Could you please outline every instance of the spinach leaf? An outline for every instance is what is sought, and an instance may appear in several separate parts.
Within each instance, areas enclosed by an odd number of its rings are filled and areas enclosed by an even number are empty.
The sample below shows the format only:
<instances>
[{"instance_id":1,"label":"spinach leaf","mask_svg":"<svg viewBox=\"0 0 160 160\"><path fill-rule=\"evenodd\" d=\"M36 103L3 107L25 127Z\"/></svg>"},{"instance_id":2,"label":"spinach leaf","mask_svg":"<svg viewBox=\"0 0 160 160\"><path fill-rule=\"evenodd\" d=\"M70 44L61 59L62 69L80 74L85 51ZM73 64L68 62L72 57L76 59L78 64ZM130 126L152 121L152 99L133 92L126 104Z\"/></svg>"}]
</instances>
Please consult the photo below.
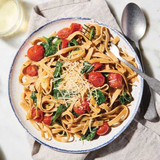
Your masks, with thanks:
<instances>
[{"instance_id":1,"label":"spinach leaf","mask_svg":"<svg viewBox=\"0 0 160 160\"><path fill-rule=\"evenodd\" d=\"M96 100L98 105L99 105L105 102L105 96L104 95L100 90L96 89L94 90L92 90L92 94L95 99Z\"/></svg>"},{"instance_id":2,"label":"spinach leaf","mask_svg":"<svg viewBox=\"0 0 160 160\"><path fill-rule=\"evenodd\" d=\"M87 61L84 61L83 64L83 69L81 70L81 74L87 73L91 72L94 67L95 66L91 64Z\"/></svg>"},{"instance_id":3,"label":"spinach leaf","mask_svg":"<svg viewBox=\"0 0 160 160\"><path fill-rule=\"evenodd\" d=\"M109 74L110 73L102 73L105 78L107 78Z\"/></svg>"},{"instance_id":4,"label":"spinach leaf","mask_svg":"<svg viewBox=\"0 0 160 160\"><path fill-rule=\"evenodd\" d=\"M125 92L123 94L119 96L119 100L120 104L125 105L131 102L132 101L132 97L128 94Z\"/></svg>"},{"instance_id":5,"label":"spinach leaf","mask_svg":"<svg viewBox=\"0 0 160 160\"><path fill-rule=\"evenodd\" d=\"M35 108L37 105L37 98L35 94L38 92L33 91L30 97L32 98L30 99L33 99L34 104L35 102Z\"/></svg>"},{"instance_id":6,"label":"spinach leaf","mask_svg":"<svg viewBox=\"0 0 160 160\"><path fill-rule=\"evenodd\" d=\"M69 47L78 45L78 41L77 43L76 39L73 38L68 44Z\"/></svg>"},{"instance_id":7,"label":"spinach leaf","mask_svg":"<svg viewBox=\"0 0 160 160\"><path fill-rule=\"evenodd\" d=\"M89 127L87 131L85 134L86 135L81 136L81 138L79 140L81 141L86 139L90 132Z\"/></svg>"},{"instance_id":8,"label":"spinach leaf","mask_svg":"<svg viewBox=\"0 0 160 160\"><path fill-rule=\"evenodd\" d=\"M78 117L81 116L74 111L72 111L73 115L76 115L74 116Z\"/></svg>"},{"instance_id":9,"label":"spinach leaf","mask_svg":"<svg viewBox=\"0 0 160 160\"><path fill-rule=\"evenodd\" d=\"M95 33L95 29L93 28L91 28L89 38L89 40L92 40L93 36L94 38Z\"/></svg>"},{"instance_id":10,"label":"spinach leaf","mask_svg":"<svg viewBox=\"0 0 160 160\"><path fill-rule=\"evenodd\" d=\"M65 105L61 104L58 108L57 106L57 110L55 114L52 118L52 123L54 123L61 115L67 108Z\"/></svg>"},{"instance_id":11,"label":"spinach leaf","mask_svg":"<svg viewBox=\"0 0 160 160\"><path fill-rule=\"evenodd\" d=\"M54 70L53 77L56 78L60 78L61 77L62 69L62 64L64 63L60 62L57 62L56 65L55 72Z\"/></svg>"},{"instance_id":12,"label":"spinach leaf","mask_svg":"<svg viewBox=\"0 0 160 160\"><path fill-rule=\"evenodd\" d=\"M91 133L89 129L87 131L85 134L86 135L80 136L82 137L78 140L85 140L86 139L88 141L94 140L92 139L94 138L96 134L97 128L95 127L96 128L92 128L91 131Z\"/></svg>"},{"instance_id":13,"label":"spinach leaf","mask_svg":"<svg viewBox=\"0 0 160 160\"><path fill-rule=\"evenodd\" d=\"M58 44L61 44L62 40L58 38L54 36L49 38L44 37L47 41L48 42L43 42L41 45L43 46L45 50L44 57L46 57L50 56L54 54L58 51L58 50L57 46L58 48ZM53 45L52 41L56 38L57 38L57 40Z\"/></svg>"},{"instance_id":14,"label":"spinach leaf","mask_svg":"<svg viewBox=\"0 0 160 160\"><path fill-rule=\"evenodd\" d=\"M78 41L77 43L76 39L73 38L68 44L68 47L74 46L78 45ZM79 48L75 48L77 49L74 49L74 51L79 50ZM72 51L69 51L69 55L71 52Z\"/></svg>"},{"instance_id":15,"label":"spinach leaf","mask_svg":"<svg viewBox=\"0 0 160 160\"><path fill-rule=\"evenodd\" d=\"M97 127L93 128L86 138L87 142L88 141L94 140L92 139L94 138L96 134L97 128L95 128Z\"/></svg>"}]
</instances>

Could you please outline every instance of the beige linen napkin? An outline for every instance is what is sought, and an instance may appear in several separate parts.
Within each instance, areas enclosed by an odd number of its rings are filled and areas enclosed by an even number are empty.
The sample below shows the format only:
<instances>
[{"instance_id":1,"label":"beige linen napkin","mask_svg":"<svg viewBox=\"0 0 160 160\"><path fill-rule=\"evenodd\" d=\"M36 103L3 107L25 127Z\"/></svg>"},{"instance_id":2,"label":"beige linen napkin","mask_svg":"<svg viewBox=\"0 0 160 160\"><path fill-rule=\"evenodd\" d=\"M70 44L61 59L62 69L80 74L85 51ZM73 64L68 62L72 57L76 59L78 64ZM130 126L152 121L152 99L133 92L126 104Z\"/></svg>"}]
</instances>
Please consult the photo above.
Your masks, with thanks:
<instances>
[{"instance_id":1,"label":"beige linen napkin","mask_svg":"<svg viewBox=\"0 0 160 160\"><path fill-rule=\"evenodd\" d=\"M45 146L40 144L34 140L31 136L27 136L32 149L32 156L34 160L64 160L62 159L69 160L160 160L160 136L150 129L146 127L140 123L135 119L130 125L118 138L108 145L98 150L89 153L77 154L73 154L58 152ZM34 10L30 20L29 28L29 32L31 32L47 22L58 18L67 17L87 17L95 19L109 25L115 29L120 30L105 0L54 0L37 6L40 12L38 15ZM160 130L160 125L159 128Z\"/></svg>"}]
</instances>

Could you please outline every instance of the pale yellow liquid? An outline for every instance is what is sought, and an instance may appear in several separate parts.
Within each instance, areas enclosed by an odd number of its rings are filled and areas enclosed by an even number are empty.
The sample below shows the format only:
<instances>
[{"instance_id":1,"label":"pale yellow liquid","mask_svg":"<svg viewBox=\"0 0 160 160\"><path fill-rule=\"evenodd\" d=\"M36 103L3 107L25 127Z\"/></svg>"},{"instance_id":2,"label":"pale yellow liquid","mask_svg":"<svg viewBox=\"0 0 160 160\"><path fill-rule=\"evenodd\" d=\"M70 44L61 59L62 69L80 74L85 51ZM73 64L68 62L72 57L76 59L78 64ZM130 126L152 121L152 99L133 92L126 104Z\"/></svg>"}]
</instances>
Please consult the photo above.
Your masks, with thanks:
<instances>
[{"instance_id":1,"label":"pale yellow liquid","mask_svg":"<svg viewBox=\"0 0 160 160\"><path fill-rule=\"evenodd\" d=\"M18 8L15 2L13 1L15 0L0 0L0 33L5 32L12 28L17 22L18 18Z\"/></svg>"}]
</instances>

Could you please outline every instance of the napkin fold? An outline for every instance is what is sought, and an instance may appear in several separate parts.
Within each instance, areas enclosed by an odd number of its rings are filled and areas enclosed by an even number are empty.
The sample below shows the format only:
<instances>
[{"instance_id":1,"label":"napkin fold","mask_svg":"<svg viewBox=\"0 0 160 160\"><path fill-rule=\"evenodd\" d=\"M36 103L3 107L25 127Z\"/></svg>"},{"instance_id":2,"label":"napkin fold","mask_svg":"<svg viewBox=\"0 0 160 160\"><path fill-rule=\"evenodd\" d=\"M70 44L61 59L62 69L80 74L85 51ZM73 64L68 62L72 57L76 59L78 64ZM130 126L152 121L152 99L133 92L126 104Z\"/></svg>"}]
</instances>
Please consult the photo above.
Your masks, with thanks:
<instances>
[{"instance_id":1,"label":"napkin fold","mask_svg":"<svg viewBox=\"0 0 160 160\"><path fill-rule=\"evenodd\" d=\"M141 122L138 113L136 117L130 125L118 138L108 145L98 150L87 153L79 154L75 154L65 153L59 152L40 144L36 141L28 134L28 140L31 146L32 152L32 156L34 160L64 160L62 159L69 160L117 160L115 159L122 160L160 160L160 137L158 133L140 123ZM28 31L30 33L44 24L50 21L58 18L67 17L85 17L92 18L109 25L114 28L120 31L120 29L107 4L106 0L52 0L52 1L35 6L30 19ZM158 126L154 127L158 129ZM160 131L160 124L159 129Z\"/></svg>"}]
</instances>

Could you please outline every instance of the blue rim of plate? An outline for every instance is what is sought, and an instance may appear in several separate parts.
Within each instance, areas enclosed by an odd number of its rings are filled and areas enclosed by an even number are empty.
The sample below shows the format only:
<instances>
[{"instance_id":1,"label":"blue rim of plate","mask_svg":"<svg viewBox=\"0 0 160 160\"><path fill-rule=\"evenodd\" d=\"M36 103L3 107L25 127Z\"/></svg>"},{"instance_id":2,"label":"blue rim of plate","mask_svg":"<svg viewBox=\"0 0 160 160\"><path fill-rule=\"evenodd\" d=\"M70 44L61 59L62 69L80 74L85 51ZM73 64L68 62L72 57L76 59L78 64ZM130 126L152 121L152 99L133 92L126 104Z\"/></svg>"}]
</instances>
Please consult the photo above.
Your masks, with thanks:
<instances>
[{"instance_id":1,"label":"blue rim of plate","mask_svg":"<svg viewBox=\"0 0 160 160\"><path fill-rule=\"evenodd\" d=\"M22 123L18 116L17 115L12 103L11 99L10 90L10 83L12 72L13 66L17 56L19 52L28 39L34 34L38 31L42 29L44 27L52 23L54 23L58 21L66 20L70 20L74 19L87 21L89 20L93 21L93 22L106 27L113 31L114 32L122 39L123 39L128 46L135 55L135 58L138 64L140 70L142 71L142 69L140 61L134 49L133 48L124 36L118 31L114 29L108 25L105 24L97 21L93 19L89 18L79 17L70 17L66 18L62 18L54 20L51 21L40 27L31 33L28 37L23 43L17 52L14 58L10 69L8 83L8 94L10 103L13 111L15 115L19 122L26 131L29 134L37 141L42 144L53 149L57 151L69 153L84 153L89 152L100 149L101 148L107 145L117 138L123 131L127 128L134 118L137 112L141 101L143 90L144 85L144 81L140 76L140 85L141 83L139 94L139 98L133 114L129 121L128 122L116 135L106 142L96 147L90 149L84 150L72 150L62 149L55 147L49 145L43 142L31 134L28 130Z\"/></svg>"}]
</instances>

